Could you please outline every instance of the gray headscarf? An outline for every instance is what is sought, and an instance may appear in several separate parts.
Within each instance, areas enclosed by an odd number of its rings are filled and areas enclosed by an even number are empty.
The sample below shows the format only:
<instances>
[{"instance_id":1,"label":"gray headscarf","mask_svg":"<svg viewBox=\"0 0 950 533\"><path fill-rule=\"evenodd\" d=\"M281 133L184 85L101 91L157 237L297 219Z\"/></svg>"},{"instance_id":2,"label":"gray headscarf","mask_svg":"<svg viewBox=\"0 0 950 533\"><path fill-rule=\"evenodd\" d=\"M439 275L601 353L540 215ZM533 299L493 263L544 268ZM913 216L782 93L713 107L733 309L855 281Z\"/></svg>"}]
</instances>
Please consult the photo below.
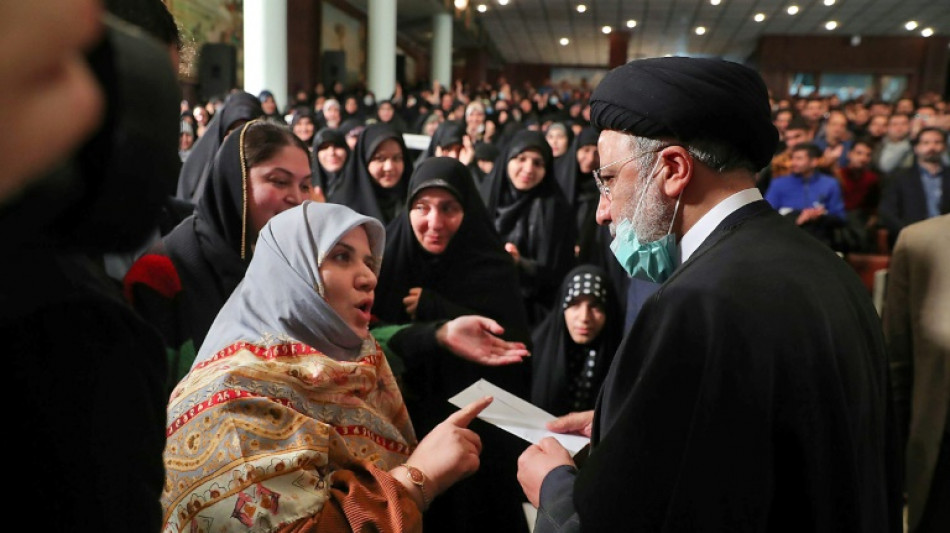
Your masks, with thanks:
<instances>
[{"instance_id":1,"label":"gray headscarf","mask_svg":"<svg viewBox=\"0 0 950 533\"><path fill-rule=\"evenodd\" d=\"M359 214L345 206L307 201L272 218L260 232L253 257L245 276L218 314L197 355L195 364L205 361L222 349L238 341L246 341L263 346L285 343L291 340L306 344L337 360L356 360L360 355L363 341L339 316L324 299L324 285L318 270L326 255L345 234L358 226L365 227L372 254L379 266L385 245L385 231L380 221Z\"/></svg>"}]
</instances>

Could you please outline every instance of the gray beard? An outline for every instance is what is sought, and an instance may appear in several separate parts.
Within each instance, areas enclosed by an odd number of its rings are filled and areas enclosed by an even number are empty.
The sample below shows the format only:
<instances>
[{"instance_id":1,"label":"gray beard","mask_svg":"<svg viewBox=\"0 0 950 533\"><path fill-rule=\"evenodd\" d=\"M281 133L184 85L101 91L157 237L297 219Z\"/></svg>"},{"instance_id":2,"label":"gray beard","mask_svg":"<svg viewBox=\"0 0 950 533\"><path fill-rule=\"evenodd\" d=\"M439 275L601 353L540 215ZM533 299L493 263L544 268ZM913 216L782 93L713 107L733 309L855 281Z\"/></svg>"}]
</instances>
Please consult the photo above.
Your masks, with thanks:
<instances>
[{"instance_id":1,"label":"gray beard","mask_svg":"<svg viewBox=\"0 0 950 533\"><path fill-rule=\"evenodd\" d=\"M609 226L612 238L616 236L616 225L625 220L630 220L638 240L642 243L654 242L667 235L670 229L670 224L673 218L675 209L675 201L662 194L658 186L654 186L655 179L646 184L649 188L646 193L640 206L640 213L636 213L636 203L630 202L621 209L620 220L611 222Z\"/></svg>"}]
</instances>

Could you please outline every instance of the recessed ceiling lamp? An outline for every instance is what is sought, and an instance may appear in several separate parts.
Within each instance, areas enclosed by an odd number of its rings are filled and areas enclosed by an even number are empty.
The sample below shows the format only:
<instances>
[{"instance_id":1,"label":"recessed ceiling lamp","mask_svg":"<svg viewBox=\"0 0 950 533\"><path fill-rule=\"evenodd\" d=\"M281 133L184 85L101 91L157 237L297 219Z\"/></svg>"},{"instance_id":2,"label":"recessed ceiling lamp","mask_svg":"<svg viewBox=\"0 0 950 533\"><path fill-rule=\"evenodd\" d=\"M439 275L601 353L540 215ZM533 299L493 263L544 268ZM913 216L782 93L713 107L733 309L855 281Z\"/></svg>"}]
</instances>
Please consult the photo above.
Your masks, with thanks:
<instances>
[{"instance_id":1,"label":"recessed ceiling lamp","mask_svg":"<svg viewBox=\"0 0 950 533\"><path fill-rule=\"evenodd\" d=\"M697 26L694 31L696 35L704 35L706 32L706 28L703 26Z\"/></svg>"},{"instance_id":2,"label":"recessed ceiling lamp","mask_svg":"<svg viewBox=\"0 0 950 533\"><path fill-rule=\"evenodd\" d=\"M477 9L477 11L481 13L485 13L487 10L487 5L483 4L479 4L476 9Z\"/></svg>"},{"instance_id":3,"label":"recessed ceiling lamp","mask_svg":"<svg viewBox=\"0 0 950 533\"><path fill-rule=\"evenodd\" d=\"M934 32L933 28L926 28L921 31L921 35L924 37L928 37L933 36Z\"/></svg>"},{"instance_id":4,"label":"recessed ceiling lamp","mask_svg":"<svg viewBox=\"0 0 950 533\"><path fill-rule=\"evenodd\" d=\"M570 42L568 38L565 37L561 37L559 41L560 45L565 46L567 46L569 43Z\"/></svg>"},{"instance_id":5,"label":"recessed ceiling lamp","mask_svg":"<svg viewBox=\"0 0 950 533\"><path fill-rule=\"evenodd\" d=\"M836 2L836 0L823 0L823 4L826 6L833 6Z\"/></svg>"},{"instance_id":6,"label":"recessed ceiling lamp","mask_svg":"<svg viewBox=\"0 0 950 533\"><path fill-rule=\"evenodd\" d=\"M637 21L633 19L631 19L626 21L626 27L631 29L636 27L637 25Z\"/></svg>"},{"instance_id":7,"label":"recessed ceiling lamp","mask_svg":"<svg viewBox=\"0 0 950 533\"><path fill-rule=\"evenodd\" d=\"M586 12L587 8L587 6L583 4L578 4L576 7L576 9L578 13L582 13Z\"/></svg>"},{"instance_id":8,"label":"recessed ceiling lamp","mask_svg":"<svg viewBox=\"0 0 950 533\"><path fill-rule=\"evenodd\" d=\"M763 13L758 13L752 18L755 22L759 23L763 22L766 18L765 14Z\"/></svg>"},{"instance_id":9,"label":"recessed ceiling lamp","mask_svg":"<svg viewBox=\"0 0 950 533\"><path fill-rule=\"evenodd\" d=\"M462 10L466 9L468 6L468 0L454 0L454 4L457 9Z\"/></svg>"},{"instance_id":10,"label":"recessed ceiling lamp","mask_svg":"<svg viewBox=\"0 0 950 533\"><path fill-rule=\"evenodd\" d=\"M611 26L603 26L601 30L604 34L610 34L612 30Z\"/></svg>"},{"instance_id":11,"label":"recessed ceiling lamp","mask_svg":"<svg viewBox=\"0 0 950 533\"><path fill-rule=\"evenodd\" d=\"M795 15L799 12L799 8L798 6L793 4L793 5L788 6L787 10L786 10L789 15Z\"/></svg>"},{"instance_id":12,"label":"recessed ceiling lamp","mask_svg":"<svg viewBox=\"0 0 950 533\"><path fill-rule=\"evenodd\" d=\"M825 23L825 29L830 31L836 29L838 25L837 21L832 20Z\"/></svg>"},{"instance_id":13,"label":"recessed ceiling lamp","mask_svg":"<svg viewBox=\"0 0 950 533\"><path fill-rule=\"evenodd\" d=\"M714 6L716 6L720 5L721 1L722 0L710 0L710 4Z\"/></svg>"},{"instance_id":14,"label":"recessed ceiling lamp","mask_svg":"<svg viewBox=\"0 0 950 533\"><path fill-rule=\"evenodd\" d=\"M498 0L498 4L502 6L504 6L508 5L509 1L510 0Z\"/></svg>"},{"instance_id":15,"label":"recessed ceiling lamp","mask_svg":"<svg viewBox=\"0 0 950 533\"><path fill-rule=\"evenodd\" d=\"M909 31L912 31L918 27L918 23L913 20L911 20L906 23L905 23L904 27Z\"/></svg>"}]
</instances>

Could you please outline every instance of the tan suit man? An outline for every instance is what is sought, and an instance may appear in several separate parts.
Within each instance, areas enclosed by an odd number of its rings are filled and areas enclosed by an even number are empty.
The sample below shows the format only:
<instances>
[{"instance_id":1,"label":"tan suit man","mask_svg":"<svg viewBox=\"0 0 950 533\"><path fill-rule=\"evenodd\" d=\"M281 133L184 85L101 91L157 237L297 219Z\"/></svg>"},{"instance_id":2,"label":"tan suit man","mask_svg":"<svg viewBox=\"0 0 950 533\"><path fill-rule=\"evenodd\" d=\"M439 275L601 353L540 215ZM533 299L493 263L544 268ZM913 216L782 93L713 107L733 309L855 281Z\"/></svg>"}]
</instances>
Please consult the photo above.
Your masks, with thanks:
<instances>
[{"instance_id":1,"label":"tan suit man","mask_svg":"<svg viewBox=\"0 0 950 533\"><path fill-rule=\"evenodd\" d=\"M908 496L908 528L909 532L950 531L950 441L950 430L947 426L948 410L950 403L950 215L944 215L907 226L901 233L895 246L889 271L883 321L890 354L894 396L906 448L906 489Z\"/></svg>"}]
</instances>

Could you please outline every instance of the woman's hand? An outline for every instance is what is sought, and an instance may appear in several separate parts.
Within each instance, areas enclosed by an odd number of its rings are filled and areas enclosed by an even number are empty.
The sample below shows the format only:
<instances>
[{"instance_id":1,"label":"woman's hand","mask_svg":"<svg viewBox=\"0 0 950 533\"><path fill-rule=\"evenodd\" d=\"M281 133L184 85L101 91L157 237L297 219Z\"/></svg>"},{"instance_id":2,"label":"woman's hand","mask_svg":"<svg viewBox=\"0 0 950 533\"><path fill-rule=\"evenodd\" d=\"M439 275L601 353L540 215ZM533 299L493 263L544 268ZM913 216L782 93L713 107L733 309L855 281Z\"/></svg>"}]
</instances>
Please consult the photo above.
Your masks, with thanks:
<instances>
[{"instance_id":1,"label":"woman's hand","mask_svg":"<svg viewBox=\"0 0 950 533\"><path fill-rule=\"evenodd\" d=\"M508 252L512 257L516 265L520 262L521 256L519 251L516 245L510 242L507 242L504 247L506 252Z\"/></svg>"},{"instance_id":2,"label":"woman's hand","mask_svg":"<svg viewBox=\"0 0 950 533\"><path fill-rule=\"evenodd\" d=\"M424 437L406 462L422 471L427 479L425 491L426 495L430 499L443 492L455 483L477 471L480 463L479 457L482 447L480 436L466 427L493 401L492 397L488 396L469 404L451 415ZM409 481L397 475L396 479L411 488Z\"/></svg>"},{"instance_id":3,"label":"woman's hand","mask_svg":"<svg viewBox=\"0 0 950 533\"><path fill-rule=\"evenodd\" d=\"M436 338L440 345L462 358L478 364L489 366L498 366L522 362L523 358L531 355L523 343L506 341L496 336L504 333L504 328L492 319L475 315L457 317L437 329Z\"/></svg>"},{"instance_id":4,"label":"woman's hand","mask_svg":"<svg viewBox=\"0 0 950 533\"><path fill-rule=\"evenodd\" d=\"M410 289L408 295L402 299L407 314L414 320L415 320L419 300L421 296L422 288L420 287L415 287Z\"/></svg>"}]
</instances>

